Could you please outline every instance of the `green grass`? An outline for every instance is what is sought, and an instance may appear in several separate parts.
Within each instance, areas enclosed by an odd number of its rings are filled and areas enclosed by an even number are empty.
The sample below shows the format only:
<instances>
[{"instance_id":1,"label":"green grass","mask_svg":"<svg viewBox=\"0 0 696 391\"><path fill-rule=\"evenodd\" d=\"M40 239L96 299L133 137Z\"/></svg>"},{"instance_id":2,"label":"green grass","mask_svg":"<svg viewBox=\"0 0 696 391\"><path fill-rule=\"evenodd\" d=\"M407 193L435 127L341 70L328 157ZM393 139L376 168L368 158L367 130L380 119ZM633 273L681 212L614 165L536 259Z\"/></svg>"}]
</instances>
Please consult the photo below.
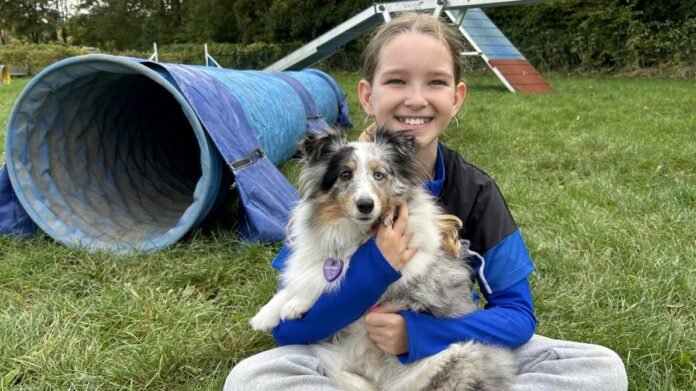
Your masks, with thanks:
<instances>
[{"instance_id":1,"label":"green grass","mask_svg":"<svg viewBox=\"0 0 696 391\"><path fill-rule=\"evenodd\" d=\"M8 123L11 110L17 97L30 79L26 78L13 78L10 84L4 85L0 84L0 160L4 160L5 136L7 123Z\"/></svg>"},{"instance_id":2,"label":"green grass","mask_svg":"<svg viewBox=\"0 0 696 391\"><path fill-rule=\"evenodd\" d=\"M460 116L460 129L450 128L443 140L472 162L487 171L499 184L521 228L537 269L531 279L541 335L600 344L616 350L626 362L632 390L687 390L696 388L696 132L696 82L616 78L550 77L555 93L542 95L510 94L491 77L471 77L468 100ZM45 389L220 389L228 370L242 358L273 346L271 337L251 331L246 320L272 295L276 277L268 264L279 246L249 245L240 242L234 232L220 228L198 229L177 245L157 253L120 258L68 249L41 235L28 240L0 239L0 388ZM4 130L12 104L26 80L0 87L0 127ZM353 74L335 74L348 94L355 124L362 124L363 117L355 97L357 76ZM296 179L297 165L289 162L282 169Z\"/></svg>"}]
</instances>

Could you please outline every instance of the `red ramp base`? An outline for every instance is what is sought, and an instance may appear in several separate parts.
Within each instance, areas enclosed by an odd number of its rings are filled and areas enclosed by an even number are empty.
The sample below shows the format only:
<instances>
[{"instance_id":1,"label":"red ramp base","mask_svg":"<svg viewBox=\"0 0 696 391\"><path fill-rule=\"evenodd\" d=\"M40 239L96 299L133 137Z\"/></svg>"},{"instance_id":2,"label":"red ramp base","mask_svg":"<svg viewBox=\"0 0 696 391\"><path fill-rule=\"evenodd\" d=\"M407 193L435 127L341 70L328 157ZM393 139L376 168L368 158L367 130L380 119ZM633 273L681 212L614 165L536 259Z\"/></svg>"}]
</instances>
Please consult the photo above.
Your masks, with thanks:
<instances>
[{"instance_id":1,"label":"red ramp base","mask_svg":"<svg viewBox=\"0 0 696 391\"><path fill-rule=\"evenodd\" d=\"M489 64L499 70L516 91L524 93L543 93L552 91L551 86L545 81L534 67L526 60L489 60Z\"/></svg>"}]
</instances>

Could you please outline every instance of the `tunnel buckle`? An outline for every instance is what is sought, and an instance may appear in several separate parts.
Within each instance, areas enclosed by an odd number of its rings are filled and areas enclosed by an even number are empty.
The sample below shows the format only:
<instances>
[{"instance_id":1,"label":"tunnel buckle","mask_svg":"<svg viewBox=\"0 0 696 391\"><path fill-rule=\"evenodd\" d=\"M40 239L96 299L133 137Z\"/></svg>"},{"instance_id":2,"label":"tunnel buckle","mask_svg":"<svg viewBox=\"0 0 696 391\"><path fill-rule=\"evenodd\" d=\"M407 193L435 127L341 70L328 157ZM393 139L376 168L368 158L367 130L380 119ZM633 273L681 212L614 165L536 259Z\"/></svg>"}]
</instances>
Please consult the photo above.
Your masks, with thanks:
<instances>
[{"instance_id":1,"label":"tunnel buckle","mask_svg":"<svg viewBox=\"0 0 696 391\"><path fill-rule=\"evenodd\" d=\"M257 160L265 157L265 152L260 148L255 148L248 156L241 159L233 162L229 164L230 169L235 173L240 170L254 164Z\"/></svg>"}]
</instances>

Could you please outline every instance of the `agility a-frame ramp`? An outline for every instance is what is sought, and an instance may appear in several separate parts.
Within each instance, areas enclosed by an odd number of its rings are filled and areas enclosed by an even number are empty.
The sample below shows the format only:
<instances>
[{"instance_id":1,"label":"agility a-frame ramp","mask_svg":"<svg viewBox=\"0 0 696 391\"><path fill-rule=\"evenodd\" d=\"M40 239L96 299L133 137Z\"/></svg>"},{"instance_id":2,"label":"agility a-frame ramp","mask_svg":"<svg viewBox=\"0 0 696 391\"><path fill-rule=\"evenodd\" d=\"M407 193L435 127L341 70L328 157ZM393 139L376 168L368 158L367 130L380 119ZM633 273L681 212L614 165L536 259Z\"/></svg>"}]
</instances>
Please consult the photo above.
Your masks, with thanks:
<instances>
[{"instance_id":1,"label":"agility a-frame ramp","mask_svg":"<svg viewBox=\"0 0 696 391\"><path fill-rule=\"evenodd\" d=\"M551 91L551 87L529 62L488 17L481 8L547 2L551 0L422 0L420 1L401 1L382 3L376 3L266 68L267 71L299 70L309 67L330 56L340 47L374 27L390 19L393 14L404 12L431 12L437 16L444 15L464 36L474 50L461 53L465 56L479 56L501 81L510 92L538 93Z\"/></svg>"}]
</instances>

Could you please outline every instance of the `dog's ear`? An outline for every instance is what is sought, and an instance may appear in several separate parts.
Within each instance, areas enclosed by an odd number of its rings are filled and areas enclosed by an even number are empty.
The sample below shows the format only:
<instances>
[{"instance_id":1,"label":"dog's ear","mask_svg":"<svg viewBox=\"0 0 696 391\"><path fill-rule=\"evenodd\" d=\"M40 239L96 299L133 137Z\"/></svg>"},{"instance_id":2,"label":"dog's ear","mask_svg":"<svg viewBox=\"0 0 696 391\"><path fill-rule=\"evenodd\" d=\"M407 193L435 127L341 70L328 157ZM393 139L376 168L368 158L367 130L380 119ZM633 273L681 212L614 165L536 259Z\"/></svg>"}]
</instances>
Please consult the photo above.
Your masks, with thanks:
<instances>
[{"instance_id":1,"label":"dog's ear","mask_svg":"<svg viewBox=\"0 0 696 391\"><path fill-rule=\"evenodd\" d=\"M322 132L308 131L306 132L305 137L300 143L299 148L304 156L304 160L311 163L319 161L337 150L346 143L345 132L342 128L337 128L331 127Z\"/></svg>"},{"instance_id":2,"label":"dog's ear","mask_svg":"<svg viewBox=\"0 0 696 391\"><path fill-rule=\"evenodd\" d=\"M374 139L376 143L381 143L392 147L399 157L409 160L415 156L417 147L415 137L405 132L397 131L393 131L383 126L380 126L375 130Z\"/></svg>"}]
</instances>

